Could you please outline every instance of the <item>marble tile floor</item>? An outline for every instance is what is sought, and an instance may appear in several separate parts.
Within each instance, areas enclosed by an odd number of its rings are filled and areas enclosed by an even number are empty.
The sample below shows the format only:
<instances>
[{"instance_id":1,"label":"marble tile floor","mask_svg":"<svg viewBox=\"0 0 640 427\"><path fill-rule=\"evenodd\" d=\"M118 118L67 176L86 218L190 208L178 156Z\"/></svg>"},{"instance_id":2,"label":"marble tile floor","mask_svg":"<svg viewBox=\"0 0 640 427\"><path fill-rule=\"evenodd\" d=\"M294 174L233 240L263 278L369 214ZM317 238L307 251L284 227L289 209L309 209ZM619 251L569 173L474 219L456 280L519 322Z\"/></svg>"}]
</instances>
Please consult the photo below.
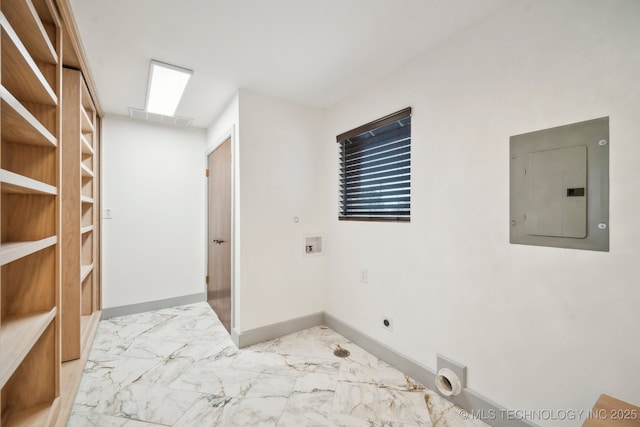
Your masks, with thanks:
<instances>
[{"instance_id":1,"label":"marble tile floor","mask_svg":"<svg viewBox=\"0 0 640 427\"><path fill-rule=\"evenodd\" d=\"M459 417L460 410L434 392L424 387L326 327L319 326L239 350L234 345L210 306L205 302L116 318L100 322L68 424L72 427L233 426L371 426L398 427L421 426L446 427L478 427L487 425L477 420L464 420ZM339 345L352 353L346 358L338 358L332 354Z\"/></svg>"}]
</instances>

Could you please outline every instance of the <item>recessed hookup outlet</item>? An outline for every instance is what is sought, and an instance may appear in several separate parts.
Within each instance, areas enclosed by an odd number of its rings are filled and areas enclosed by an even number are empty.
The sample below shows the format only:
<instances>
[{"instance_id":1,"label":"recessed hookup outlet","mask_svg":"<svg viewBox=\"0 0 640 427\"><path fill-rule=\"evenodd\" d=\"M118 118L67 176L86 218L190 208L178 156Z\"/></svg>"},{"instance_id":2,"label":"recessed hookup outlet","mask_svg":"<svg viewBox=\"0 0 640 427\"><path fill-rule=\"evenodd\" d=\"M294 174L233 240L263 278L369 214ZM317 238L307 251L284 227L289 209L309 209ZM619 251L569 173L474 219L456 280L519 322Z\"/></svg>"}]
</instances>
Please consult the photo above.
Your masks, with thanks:
<instances>
[{"instance_id":1,"label":"recessed hookup outlet","mask_svg":"<svg viewBox=\"0 0 640 427\"><path fill-rule=\"evenodd\" d=\"M381 319L381 327L386 330L391 331L393 331L393 321L390 317L386 316L383 316Z\"/></svg>"}]
</instances>

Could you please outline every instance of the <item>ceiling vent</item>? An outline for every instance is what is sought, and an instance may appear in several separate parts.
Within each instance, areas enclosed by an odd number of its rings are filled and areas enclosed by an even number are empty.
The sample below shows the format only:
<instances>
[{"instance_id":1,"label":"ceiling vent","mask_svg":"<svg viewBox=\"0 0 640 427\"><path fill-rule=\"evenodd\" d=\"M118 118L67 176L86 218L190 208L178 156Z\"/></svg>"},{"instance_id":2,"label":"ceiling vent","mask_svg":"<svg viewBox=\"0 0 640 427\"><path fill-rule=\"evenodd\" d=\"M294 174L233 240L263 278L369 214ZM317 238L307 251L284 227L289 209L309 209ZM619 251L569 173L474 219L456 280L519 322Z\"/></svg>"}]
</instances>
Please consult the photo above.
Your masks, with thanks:
<instances>
[{"instance_id":1,"label":"ceiling vent","mask_svg":"<svg viewBox=\"0 0 640 427\"><path fill-rule=\"evenodd\" d=\"M129 108L129 116L134 119L143 120L164 124L176 126L187 127L191 126L193 119L184 117L174 116L169 116L158 114L148 112L142 109Z\"/></svg>"}]
</instances>

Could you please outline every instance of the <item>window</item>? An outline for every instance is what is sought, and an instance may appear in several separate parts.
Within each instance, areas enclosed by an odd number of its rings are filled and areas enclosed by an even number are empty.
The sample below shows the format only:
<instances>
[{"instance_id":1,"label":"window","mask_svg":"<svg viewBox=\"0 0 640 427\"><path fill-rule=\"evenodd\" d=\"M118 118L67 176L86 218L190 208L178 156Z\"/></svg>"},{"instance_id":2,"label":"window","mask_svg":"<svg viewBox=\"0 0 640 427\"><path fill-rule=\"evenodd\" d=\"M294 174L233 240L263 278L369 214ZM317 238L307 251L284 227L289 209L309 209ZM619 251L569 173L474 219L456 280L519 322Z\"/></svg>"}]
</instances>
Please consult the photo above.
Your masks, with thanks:
<instances>
[{"instance_id":1,"label":"window","mask_svg":"<svg viewBox=\"0 0 640 427\"><path fill-rule=\"evenodd\" d=\"M340 147L340 220L389 221L410 221L411 131L411 108L407 108L337 136L337 141Z\"/></svg>"}]
</instances>

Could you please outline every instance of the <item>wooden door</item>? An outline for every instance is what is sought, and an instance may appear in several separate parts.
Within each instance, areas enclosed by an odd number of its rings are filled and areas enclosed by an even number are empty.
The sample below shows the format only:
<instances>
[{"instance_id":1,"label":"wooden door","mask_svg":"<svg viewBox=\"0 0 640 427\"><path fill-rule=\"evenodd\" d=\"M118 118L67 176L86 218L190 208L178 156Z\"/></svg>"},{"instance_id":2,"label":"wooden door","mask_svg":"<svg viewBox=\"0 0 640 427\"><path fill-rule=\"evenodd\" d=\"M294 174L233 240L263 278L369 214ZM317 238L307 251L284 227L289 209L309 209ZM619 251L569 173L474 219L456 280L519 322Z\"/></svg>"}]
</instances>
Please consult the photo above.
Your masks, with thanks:
<instances>
[{"instance_id":1,"label":"wooden door","mask_svg":"<svg viewBox=\"0 0 640 427\"><path fill-rule=\"evenodd\" d=\"M229 139L208 155L208 265L207 300L227 330L231 331L231 140Z\"/></svg>"}]
</instances>

